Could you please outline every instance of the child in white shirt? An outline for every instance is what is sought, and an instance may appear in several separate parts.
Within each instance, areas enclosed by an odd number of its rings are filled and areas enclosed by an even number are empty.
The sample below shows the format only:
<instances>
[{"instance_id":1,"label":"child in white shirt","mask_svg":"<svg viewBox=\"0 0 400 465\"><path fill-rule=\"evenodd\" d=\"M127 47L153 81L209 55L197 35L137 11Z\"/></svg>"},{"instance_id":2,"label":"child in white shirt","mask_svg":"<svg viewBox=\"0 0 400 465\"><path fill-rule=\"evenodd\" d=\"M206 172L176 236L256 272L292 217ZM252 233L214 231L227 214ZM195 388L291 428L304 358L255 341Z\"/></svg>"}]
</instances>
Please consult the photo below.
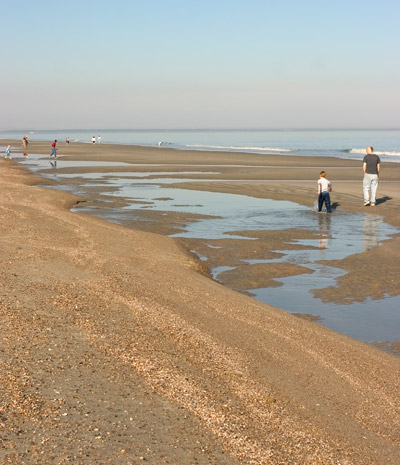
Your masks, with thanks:
<instances>
[{"instance_id":1,"label":"child in white shirt","mask_svg":"<svg viewBox=\"0 0 400 465\"><path fill-rule=\"evenodd\" d=\"M8 145L6 149L6 153L4 158L9 159L11 159L11 145Z\"/></svg>"},{"instance_id":2,"label":"child in white shirt","mask_svg":"<svg viewBox=\"0 0 400 465\"><path fill-rule=\"evenodd\" d=\"M325 171L320 171L320 178L318 181L318 211L321 212L323 204L325 203L327 213L332 213L331 209L330 198L330 194L328 193L332 191L332 185L330 181L326 179L326 175Z\"/></svg>"}]
</instances>

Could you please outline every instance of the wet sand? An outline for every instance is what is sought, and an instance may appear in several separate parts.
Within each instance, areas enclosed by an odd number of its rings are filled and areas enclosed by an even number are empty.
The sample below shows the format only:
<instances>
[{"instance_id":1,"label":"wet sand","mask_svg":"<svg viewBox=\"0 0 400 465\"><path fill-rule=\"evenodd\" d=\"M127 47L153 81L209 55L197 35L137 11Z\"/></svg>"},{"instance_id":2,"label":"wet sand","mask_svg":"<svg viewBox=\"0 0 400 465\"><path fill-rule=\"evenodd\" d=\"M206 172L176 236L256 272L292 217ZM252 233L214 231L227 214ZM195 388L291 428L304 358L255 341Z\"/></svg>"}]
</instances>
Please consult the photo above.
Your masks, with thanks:
<instances>
[{"instance_id":1,"label":"wet sand","mask_svg":"<svg viewBox=\"0 0 400 465\"><path fill-rule=\"evenodd\" d=\"M173 174L176 178L182 177L183 181L169 186L195 190L247 195L278 200L293 200L311 208L316 198L316 183L321 169L325 169L334 186L331 198L335 208L383 216L388 223L400 228L400 163L383 163L377 199L377 206L369 208L362 206L362 161L344 159L248 154L216 152L185 151L131 146L78 144L61 144L58 153L66 160L112 162L121 162L143 165L133 168L138 172L156 171L165 173L182 171L182 175ZM337 286L318 291L318 297L338 303L362 301L368 297L374 300L400 294L398 279L400 266L400 234L367 253L354 255L331 264L346 270L347 274L338 279ZM239 257L264 258L265 251L282 248L279 243L288 248L286 231L268 231L265 238L258 232L254 232L254 237L258 237L260 255L252 256L252 248L247 241L234 241L233 253L222 257L218 249L208 250L210 269L217 261L223 266L237 265ZM186 221L192 220L196 216L170 212L162 217L156 212L142 210L136 213L136 219L131 219L123 224L132 228L164 234L173 234L183 228ZM32 153L49 153L48 143L33 142L28 146ZM88 202L85 206L103 209L102 214L107 218L107 209L113 205L97 205L98 193L94 188L92 203ZM99 167L95 171L101 173L131 171L129 166ZM92 167L63 168L63 173L77 173L92 172ZM193 243L201 251L202 241L181 239L182 244L191 250ZM185 182L187 170L205 173L190 176L191 180L198 178L200 182ZM254 279L259 281L265 279L265 272L253 274ZM292 275L292 270L285 273L282 266L280 272L274 275L282 277ZM123 199L117 200L111 197L115 207L123 205ZM244 289L244 284L236 280L235 289ZM298 231L298 239L305 238L305 231ZM224 247L230 241L223 240ZM246 275L240 272L239 277Z\"/></svg>"},{"instance_id":2,"label":"wet sand","mask_svg":"<svg viewBox=\"0 0 400 465\"><path fill-rule=\"evenodd\" d=\"M397 357L255 300L219 284L205 276L203 266L176 240L157 234L130 229L94 217L69 211L79 198L66 193L35 187L41 181L11 161L1 159L0 212L2 247L0 252L1 286L1 353L0 462L6 464L46 464L50 463L93 464L165 463L194 464L396 464L400 462L400 361ZM335 182L333 201L350 210L362 211L360 162L324 158L322 167L312 158L218 154L115 146L60 145L59 154L79 159L108 160L111 148L114 160L154 164L251 164L254 168L223 168L222 177L239 180L186 186L272 198L290 199L296 189L296 201L312 206L315 196L316 172L324 168ZM348 271L337 287L343 291L361 286L360 295L398 294L399 240L398 235L371 252L351 257L336 264ZM375 212L394 225L400 225L399 199L400 166L384 164ZM29 153L49 153L48 143L29 143ZM245 183L258 175L261 182ZM259 168L267 164L277 168Z\"/></svg>"}]
</instances>

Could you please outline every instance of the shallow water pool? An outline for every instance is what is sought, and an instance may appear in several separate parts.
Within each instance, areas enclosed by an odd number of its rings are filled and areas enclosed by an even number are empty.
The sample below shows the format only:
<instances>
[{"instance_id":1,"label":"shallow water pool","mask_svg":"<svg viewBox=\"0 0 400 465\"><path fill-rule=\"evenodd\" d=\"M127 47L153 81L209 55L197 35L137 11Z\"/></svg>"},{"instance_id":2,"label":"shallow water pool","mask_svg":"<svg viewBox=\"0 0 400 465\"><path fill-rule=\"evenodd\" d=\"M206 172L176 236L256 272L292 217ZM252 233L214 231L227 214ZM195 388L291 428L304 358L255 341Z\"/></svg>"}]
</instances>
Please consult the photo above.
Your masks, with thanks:
<instances>
[{"instance_id":1,"label":"shallow water pool","mask_svg":"<svg viewBox=\"0 0 400 465\"><path fill-rule=\"evenodd\" d=\"M248 263L263 263L286 262L304 266L312 270L312 274L303 274L277 279L283 286L250 290L251 294L259 300L294 313L310 314L319 317L322 324L336 331L367 342L384 341L394 342L400 339L400 296L342 304L324 302L314 295L314 290L334 286L337 278L346 272L318 262L325 260L341 260L348 256L371 250L395 234L399 233L398 229L388 224L378 214L352 213L337 209L332 215L324 213L318 214L307 207L294 202L263 199L240 195L172 188L168 184L192 181L201 182L200 175L207 177L207 173L194 171L164 172L135 172L135 167L131 166L132 172L96 173L96 167L128 165L122 163L72 162L58 162L56 166L51 166L48 159L37 157L28 161L30 169L37 171L47 170L46 176L55 176L61 189L70 189L82 195L95 186L101 191L102 185L107 197L124 198L128 204L113 213L112 220L118 222L120 218L132 215L141 210L165 212L176 212L208 216L186 224L184 230L172 237L211 239L235 238L245 240L257 240L253 237L238 235L242 231L303 229L315 232L318 238L294 241L304 247L299 250L284 249L275 251L283 255L277 260L247 260ZM92 167L94 172L78 174L63 174L61 167ZM215 267L212 272L217 281L219 273L233 267ZM76 209L85 212L84 204ZM71 187L69 183L72 178L76 186ZM55 168L49 175L49 167ZM186 178L176 178L177 174ZM200 256L205 262L207 257Z\"/></svg>"}]
</instances>

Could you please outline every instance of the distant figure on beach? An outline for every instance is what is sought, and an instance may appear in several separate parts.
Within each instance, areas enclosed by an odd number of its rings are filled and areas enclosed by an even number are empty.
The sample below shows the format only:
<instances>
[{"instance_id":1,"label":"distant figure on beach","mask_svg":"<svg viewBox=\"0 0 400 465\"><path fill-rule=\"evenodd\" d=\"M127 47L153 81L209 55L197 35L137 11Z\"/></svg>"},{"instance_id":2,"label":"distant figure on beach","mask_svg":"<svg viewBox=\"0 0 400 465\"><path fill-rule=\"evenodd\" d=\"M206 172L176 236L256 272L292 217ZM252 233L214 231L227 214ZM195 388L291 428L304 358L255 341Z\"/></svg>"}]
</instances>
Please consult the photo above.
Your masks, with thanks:
<instances>
[{"instance_id":1,"label":"distant figure on beach","mask_svg":"<svg viewBox=\"0 0 400 465\"><path fill-rule=\"evenodd\" d=\"M376 194L378 186L379 177L381 160L379 156L373 153L373 147L369 146L366 150L366 154L363 160L363 170L364 174L363 181L363 188L364 206L376 206Z\"/></svg>"},{"instance_id":2,"label":"distant figure on beach","mask_svg":"<svg viewBox=\"0 0 400 465\"><path fill-rule=\"evenodd\" d=\"M28 158L28 153L24 152L23 154L24 158Z\"/></svg>"},{"instance_id":3,"label":"distant figure on beach","mask_svg":"<svg viewBox=\"0 0 400 465\"><path fill-rule=\"evenodd\" d=\"M159 141L158 146L161 147L162 145L162 141Z\"/></svg>"},{"instance_id":4,"label":"distant figure on beach","mask_svg":"<svg viewBox=\"0 0 400 465\"><path fill-rule=\"evenodd\" d=\"M27 144L27 138L25 135L22 139L22 147L25 148L26 148Z\"/></svg>"},{"instance_id":5,"label":"distant figure on beach","mask_svg":"<svg viewBox=\"0 0 400 465\"><path fill-rule=\"evenodd\" d=\"M28 147L28 142L29 144L28 138L29 137L25 136L25 146Z\"/></svg>"},{"instance_id":6,"label":"distant figure on beach","mask_svg":"<svg viewBox=\"0 0 400 465\"><path fill-rule=\"evenodd\" d=\"M50 156L50 157L54 156L56 159L57 155L56 153L57 149L57 140L53 140L55 141L52 144L52 150Z\"/></svg>"},{"instance_id":7,"label":"distant figure on beach","mask_svg":"<svg viewBox=\"0 0 400 465\"><path fill-rule=\"evenodd\" d=\"M66 144L69 144L70 142L70 140L68 136L66 139Z\"/></svg>"},{"instance_id":8,"label":"distant figure on beach","mask_svg":"<svg viewBox=\"0 0 400 465\"><path fill-rule=\"evenodd\" d=\"M331 209L330 198L330 193L332 190L332 185L330 181L326 178L326 174L325 170L320 172L320 177L318 181L318 212L321 212L324 202L326 207L327 213L332 213Z\"/></svg>"},{"instance_id":9,"label":"distant figure on beach","mask_svg":"<svg viewBox=\"0 0 400 465\"><path fill-rule=\"evenodd\" d=\"M8 145L6 149L6 153L4 158L9 159L13 158L11 156L11 145Z\"/></svg>"},{"instance_id":10,"label":"distant figure on beach","mask_svg":"<svg viewBox=\"0 0 400 465\"><path fill-rule=\"evenodd\" d=\"M101 143L101 135L98 135L98 136L97 140L100 145Z\"/></svg>"},{"instance_id":11,"label":"distant figure on beach","mask_svg":"<svg viewBox=\"0 0 400 465\"><path fill-rule=\"evenodd\" d=\"M94 135L92 138L92 143L95 144L96 142L96 138Z\"/></svg>"}]
</instances>

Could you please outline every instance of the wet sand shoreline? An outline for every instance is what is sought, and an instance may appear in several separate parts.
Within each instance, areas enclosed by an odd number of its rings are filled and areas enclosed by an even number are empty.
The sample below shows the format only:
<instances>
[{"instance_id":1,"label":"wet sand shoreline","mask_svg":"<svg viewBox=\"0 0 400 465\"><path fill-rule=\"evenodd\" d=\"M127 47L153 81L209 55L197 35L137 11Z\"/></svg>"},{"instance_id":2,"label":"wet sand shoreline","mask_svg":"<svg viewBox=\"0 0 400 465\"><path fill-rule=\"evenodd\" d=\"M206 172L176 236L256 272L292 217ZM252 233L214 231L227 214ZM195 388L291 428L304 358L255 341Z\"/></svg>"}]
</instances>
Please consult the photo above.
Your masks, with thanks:
<instances>
[{"instance_id":1,"label":"wet sand shoreline","mask_svg":"<svg viewBox=\"0 0 400 465\"><path fill-rule=\"evenodd\" d=\"M61 144L59 151L60 159L82 163L86 161L104 163L109 165L95 167L97 173L130 172L133 165L135 174L143 173L150 182L153 177L168 177L172 171L175 178L183 177L181 181L167 185L172 188L242 195L279 200L292 200L311 208L316 197L315 188L320 169L327 169L329 178L335 183L331 201L337 209L383 216L387 222L395 226L400 227L399 203L400 193L400 164L383 162L382 174L378 194L378 204L375 209L362 207L362 161L330 158L301 157L290 155L258 155L243 153L181 151L173 149L115 145ZM392 256L399 256L400 236L396 235L373 251L348 257L331 264L348 272L338 280L338 285L317 291L316 295L324 301L330 301L338 303L361 302L367 298L378 300L388 296L397 296L400 292L396 277L400 267L396 260L387 260ZM208 261L198 264L210 268L219 260L222 266L238 265L237 258L264 258L267 250L289 248L285 233L281 231L270 231L267 239L263 241L258 237L260 254L255 255L246 241L236 241L231 255L222 257L217 251L204 248L204 240L179 240L189 250L208 251ZM272 266L248 266L241 272L236 272L233 280L229 273L219 276L225 284L237 290L251 289L266 284L275 286L280 284L272 278L289 276L302 270L292 265L276 264ZM121 224L136 229L164 234L175 234L184 228L186 221L193 221L197 216L183 213L166 212L161 215L156 211L138 210L133 218L123 220ZM101 188L94 188L90 201L83 204L81 210L114 221L117 214L113 205L118 208L124 206L124 198L107 197L107 204L98 202L99 197L96 190ZM93 171L92 167L63 167L62 172L79 175ZM32 147L33 153L45 153L49 144L35 142ZM396 340L390 350L397 354L399 345ZM299 232L297 239L301 239L305 234ZM63 182L73 184L73 178ZM220 243L229 244L233 241L226 240ZM369 342L383 342L380 338ZM251 275L253 284L246 278ZM190 182L186 182L185 177L191 177ZM310 231L309 238L316 236ZM77 177L78 185L82 181ZM116 166L109 166L112 161Z\"/></svg>"},{"instance_id":2,"label":"wet sand shoreline","mask_svg":"<svg viewBox=\"0 0 400 465\"><path fill-rule=\"evenodd\" d=\"M68 211L80 198L32 186L40 181L8 161L0 160L2 176L0 207L3 247L1 252L2 368L5 381L2 386L1 431L6 448L0 454L5 464L54 463L58 461L123 464L145 460L151 463L206 463L397 464L400 458L399 359L393 356L232 291L198 273L198 264L173 240L159 235L132 230L88 216ZM219 189L244 192L244 188L256 195L283 197L296 185L297 200L306 204L315 198L315 182L286 185L260 182L258 187L224 183ZM399 242L395 236L387 248L377 251L371 260L385 265L385 279L378 279L373 292L398 291L389 279L397 274ZM180 162L188 154L121 147L120 159L130 155L137 163ZM377 205L377 210L392 224L399 224L397 185L381 183L379 196L392 198ZM360 186L338 181L335 187L336 200L350 209L361 210ZM350 276L363 266L368 270L370 254L361 254L354 263L346 263ZM87 159L106 157L110 148L83 146ZM28 150L46 153L49 144L31 143ZM82 147L67 147L64 155L79 157ZM397 166L387 174L387 180L398 180ZM197 152L191 155L193 164L204 155ZM339 166L356 166L340 161ZM254 164L264 162L255 156ZM234 162L245 160L240 154Z\"/></svg>"}]
</instances>

